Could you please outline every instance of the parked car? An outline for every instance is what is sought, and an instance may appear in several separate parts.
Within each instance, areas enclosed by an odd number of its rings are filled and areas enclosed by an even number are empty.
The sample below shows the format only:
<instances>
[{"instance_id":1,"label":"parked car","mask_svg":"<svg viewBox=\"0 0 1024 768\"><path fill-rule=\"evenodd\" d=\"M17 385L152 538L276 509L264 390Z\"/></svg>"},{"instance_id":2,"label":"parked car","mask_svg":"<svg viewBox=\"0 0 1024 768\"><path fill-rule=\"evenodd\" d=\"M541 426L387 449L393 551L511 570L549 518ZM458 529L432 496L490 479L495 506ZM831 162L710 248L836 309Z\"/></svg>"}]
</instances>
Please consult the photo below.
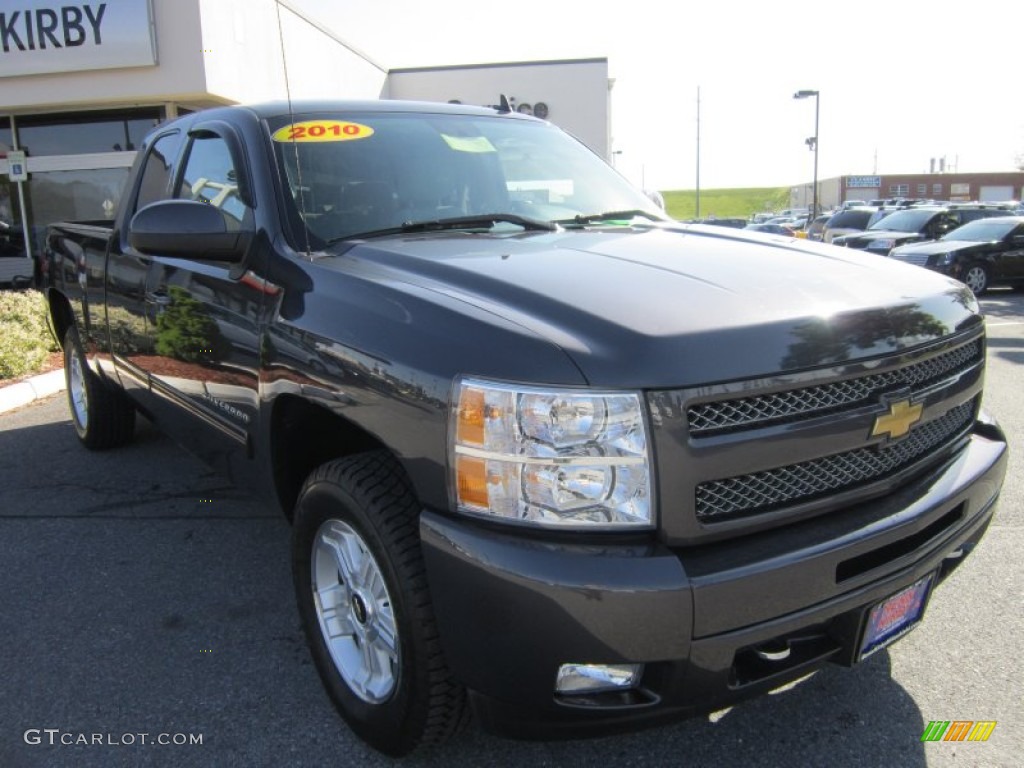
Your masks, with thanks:
<instances>
[{"instance_id":1,"label":"parked car","mask_svg":"<svg viewBox=\"0 0 1024 768\"><path fill-rule=\"evenodd\" d=\"M956 207L918 207L895 211L871 224L864 232L833 238L833 244L869 251L886 257L894 247L911 243L938 239L966 223L977 219L1003 215L1005 211L992 206L976 205Z\"/></svg>"},{"instance_id":2,"label":"parked car","mask_svg":"<svg viewBox=\"0 0 1024 768\"><path fill-rule=\"evenodd\" d=\"M967 284L977 296L995 284L1024 285L1024 216L1001 216L981 219L965 224L935 241L916 243L895 248L890 255L894 259L924 267L958 279Z\"/></svg>"},{"instance_id":3,"label":"parked car","mask_svg":"<svg viewBox=\"0 0 1024 768\"><path fill-rule=\"evenodd\" d=\"M753 214L752 219L753 223L766 223L780 218L789 219L800 217L806 218L809 214L808 208L793 208L791 209L785 209L775 212L764 212Z\"/></svg>"},{"instance_id":4,"label":"parked car","mask_svg":"<svg viewBox=\"0 0 1024 768\"><path fill-rule=\"evenodd\" d=\"M723 218L709 217L701 220L695 220L696 223L740 229L744 228L749 224L748 220L741 218Z\"/></svg>"},{"instance_id":5,"label":"parked car","mask_svg":"<svg viewBox=\"0 0 1024 768\"><path fill-rule=\"evenodd\" d=\"M793 237L795 233L794 229L783 224L769 223L764 223L760 224L750 224L744 227L745 230L754 231L769 234L775 234Z\"/></svg>"},{"instance_id":6,"label":"parked car","mask_svg":"<svg viewBox=\"0 0 1024 768\"><path fill-rule=\"evenodd\" d=\"M792 229L801 229L806 225L808 218L808 214L798 214L794 215L778 216L770 219L765 222L757 222L759 223L780 224L788 227Z\"/></svg>"},{"instance_id":7,"label":"parked car","mask_svg":"<svg viewBox=\"0 0 1024 768\"><path fill-rule=\"evenodd\" d=\"M827 221L822 234L822 242L830 243L837 237L866 230L870 219L877 209L873 207L858 207L846 209L835 214Z\"/></svg>"},{"instance_id":8,"label":"parked car","mask_svg":"<svg viewBox=\"0 0 1024 768\"><path fill-rule=\"evenodd\" d=\"M807 226L804 233L806 238L813 241L822 241L826 225L835 214L829 213L817 217Z\"/></svg>"},{"instance_id":9,"label":"parked car","mask_svg":"<svg viewBox=\"0 0 1024 768\"><path fill-rule=\"evenodd\" d=\"M0 219L0 286L9 284L13 288L27 287L32 284L34 272L34 261L26 258L23 244L21 238L21 229L12 225Z\"/></svg>"}]
</instances>

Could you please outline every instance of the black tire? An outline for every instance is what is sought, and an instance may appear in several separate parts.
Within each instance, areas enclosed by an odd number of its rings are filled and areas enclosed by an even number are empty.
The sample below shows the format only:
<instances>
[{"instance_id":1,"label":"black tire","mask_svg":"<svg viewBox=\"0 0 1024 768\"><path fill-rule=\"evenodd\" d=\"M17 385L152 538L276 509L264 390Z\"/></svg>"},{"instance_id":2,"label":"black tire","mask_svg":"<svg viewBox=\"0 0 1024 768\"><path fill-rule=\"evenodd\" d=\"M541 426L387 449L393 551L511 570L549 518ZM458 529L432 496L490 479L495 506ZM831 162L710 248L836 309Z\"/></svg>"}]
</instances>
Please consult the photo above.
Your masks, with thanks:
<instances>
[{"instance_id":1,"label":"black tire","mask_svg":"<svg viewBox=\"0 0 1024 768\"><path fill-rule=\"evenodd\" d=\"M295 509L292 543L292 565L299 612L315 664L334 705L355 733L376 749L391 756L401 756L421 745L442 744L459 731L469 717L465 691L451 676L441 650L426 579L418 532L419 506L401 467L387 452L372 452L332 461L316 469L301 488ZM335 630L328 644L327 625Z\"/></svg>"},{"instance_id":2,"label":"black tire","mask_svg":"<svg viewBox=\"0 0 1024 768\"><path fill-rule=\"evenodd\" d=\"M88 367L76 329L72 325L65 334L63 344L65 381L71 419L80 440L89 450L105 450L125 444L133 439L135 422L135 407L124 393L103 381Z\"/></svg>"},{"instance_id":3,"label":"black tire","mask_svg":"<svg viewBox=\"0 0 1024 768\"><path fill-rule=\"evenodd\" d=\"M980 296L986 292L990 285L990 275L988 267L984 264L979 262L973 262L965 270L962 279L964 283L970 287L976 296Z\"/></svg>"}]
</instances>

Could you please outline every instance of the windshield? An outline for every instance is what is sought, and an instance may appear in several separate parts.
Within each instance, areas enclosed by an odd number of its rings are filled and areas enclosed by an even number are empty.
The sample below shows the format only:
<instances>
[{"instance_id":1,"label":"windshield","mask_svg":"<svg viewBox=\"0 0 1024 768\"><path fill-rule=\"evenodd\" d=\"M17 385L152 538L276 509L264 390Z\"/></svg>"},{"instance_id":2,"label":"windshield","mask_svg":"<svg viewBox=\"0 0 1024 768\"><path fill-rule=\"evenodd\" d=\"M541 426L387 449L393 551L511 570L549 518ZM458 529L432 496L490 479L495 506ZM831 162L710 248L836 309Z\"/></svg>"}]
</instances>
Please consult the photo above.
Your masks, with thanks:
<instances>
[{"instance_id":1,"label":"windshield","mask_svg":"<svg viewBox=\"0 0 1024 768\"><path fill-rule=\"evenodd\" d=\"M1020 225L1020 220L1016 219L979 219L964 225L943 236L941 240L969 241L984 242L1000 240L1007 236L1012 231Z\"/></svg>"},{"instance_id":2,"label":"windshield","mask_svg":"<svg viewBox=\"0 0 1024 768\"><path fill-rule=\"evenodd\" d=\"M388 113L362 113L283 116L269 122L277 161L283 170L286 198L299 227L306 229L302 241L318 247L333 241L424 222L458 219L465 228L506 227L518 232L514 217L540 222L565 221L610 212L628 212L659 220L667 219L655 204L577 140L549 124L501 115L485 116L414 112ZM493 220L465 218L504 213L504 219Z\"/></svg>"},{"instance_id":3,"label":"windshield","mask_svg":"<svg viewBox=\"0 0 1024 768\"><path fill-rule=\"evenodd\" d=\"M935 210L909 209L891 213L868 227L869 230L887 230L907 232L919 232L936 214Z\"/></svg>"}]
</instances>

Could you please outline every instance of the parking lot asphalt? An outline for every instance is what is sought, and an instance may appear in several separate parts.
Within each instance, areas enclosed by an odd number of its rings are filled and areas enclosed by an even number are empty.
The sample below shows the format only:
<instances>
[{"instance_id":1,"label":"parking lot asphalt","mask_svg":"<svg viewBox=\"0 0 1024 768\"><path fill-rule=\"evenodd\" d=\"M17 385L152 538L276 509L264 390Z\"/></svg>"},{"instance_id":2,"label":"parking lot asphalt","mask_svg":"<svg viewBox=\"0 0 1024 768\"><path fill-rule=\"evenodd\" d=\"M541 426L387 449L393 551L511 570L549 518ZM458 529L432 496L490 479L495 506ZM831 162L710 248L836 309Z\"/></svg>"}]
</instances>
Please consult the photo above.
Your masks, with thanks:
<instances>
[{"instance_id":1,"label":"parking lot asphalt","mask_svg":"<svg viewBox=\"0 0 1024 768\"><path fill-rule=\"evenodd\" d=\"M288 559L288 526L277 511L233 487L142 421L134 445L109 453L89 453L75 440L63 395L53 395L0 416L0 719L0 767L77 766L393 766L397 763L364 747L335 715L310 662L294 605ZM989 328L986 406L999 418L1011 439L1010 470L997 516L978 550L934 595L922 626L855 669L827 668L790 690L754 700L723 713L629 735L555 743L514 742L485 735L475 724L445 748L419 752L402 762L410 766L1020 766L1024 749L1024 566L1024 491L1020 439L1024 431L1024 294L996 291L983 301ZM920 742L921 733L931 720L996 720L991 738L985 743Z\"/></svg>"}]
</instances>

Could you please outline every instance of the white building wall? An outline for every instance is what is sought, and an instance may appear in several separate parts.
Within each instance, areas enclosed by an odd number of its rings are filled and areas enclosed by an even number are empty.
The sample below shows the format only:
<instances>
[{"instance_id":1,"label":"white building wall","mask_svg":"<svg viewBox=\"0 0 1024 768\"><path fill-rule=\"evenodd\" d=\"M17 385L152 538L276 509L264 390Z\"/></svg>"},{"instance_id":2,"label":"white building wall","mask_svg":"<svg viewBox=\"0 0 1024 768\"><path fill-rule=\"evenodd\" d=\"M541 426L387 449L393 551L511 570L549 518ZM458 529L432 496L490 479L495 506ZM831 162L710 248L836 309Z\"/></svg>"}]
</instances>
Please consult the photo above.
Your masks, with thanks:
<instances>
[{"instance_id":1,"label":"white building wall","mask_svg":"<svg viewBox=\"0 0 1024 768\"><path fill-rule=\"evenodd\" d=\"M292 98L378 99L384 96L387 86L387 70L347 42L342 43L314 23L288 10L282 3L282 22L285 38L289 82Z\"/></svg>"},{"instance_id":2,"label":"white building wall","mask_svg":"<svg viewBox=\"0 0 1024 768\"><path fill-rule=\"evenodd\" d=\"M465 104L480 105L497 105L502 94L519 104L543 102L549 107L548 120L574 135L603 157L610 158L610 103L607 59L595 59L515 63L391 70L386 98L445 102L456 99Z\"/></svg>"},{"instance_id":3,"label":"white building wall","mask_svg":"<svg viewBox=\"0 0 1024 768\"><path fill-rule=\"evenodd\" d=\"M285 99L290 91L291 98L340 98L375 99L380 97L386 81L386 71L363 55L338 40L310 19L301 15L282 1L279 30L277 4L272 0L201 0L202 36L208 92L217 98L240 103ZM281 54L282 37L284 41L285 59Z\"/></svg>"}]
</instances>

